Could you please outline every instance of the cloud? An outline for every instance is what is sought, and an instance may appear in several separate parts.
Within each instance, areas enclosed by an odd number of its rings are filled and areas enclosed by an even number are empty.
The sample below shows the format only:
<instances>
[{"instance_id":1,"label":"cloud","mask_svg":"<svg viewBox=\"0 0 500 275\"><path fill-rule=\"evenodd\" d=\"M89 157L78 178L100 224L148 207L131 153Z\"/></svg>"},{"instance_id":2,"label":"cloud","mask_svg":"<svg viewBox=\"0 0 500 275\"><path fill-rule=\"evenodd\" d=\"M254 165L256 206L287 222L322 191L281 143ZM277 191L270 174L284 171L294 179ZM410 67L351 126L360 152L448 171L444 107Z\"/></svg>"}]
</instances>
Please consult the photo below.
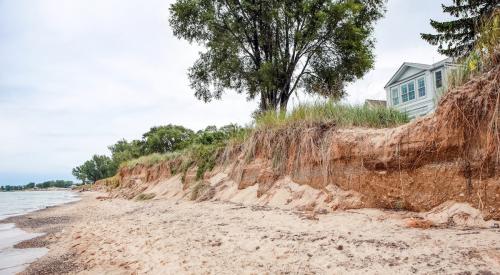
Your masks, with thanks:
<instances>
[{"instance_id":1,"label":"cloud","mask_svg":"<svg viewBox=\"0 0 500 275\"><path fill-rule=\"evenodd\" d=\"M244 124L250 122L250 115L257 106L257 102L247 102L245 96L229 92L222 100L206 104L194 98L186 73L196 58L200 47L175 38L168 25L168 6L174 1L108 0L28 0L0 1L0 99L0 184L25 183L28 174L40 181L55 178L71 178L71 168L81 163L92 154L107 152L107 146L122 138L131 139L138 138L152 126L171 123L184 125L198 130L210 124L221 126L233 122ZM417 1L390 0L388 16L377 25L377 61L374 69L361 80L349 86L348 102L359 103L368 98L384 98L383 86L398 66L409 57L418 62L431 62L431 56L437 56L434 49L417 37L421 29L428 30L428 16L439 16L441 10L433 0ZM301 94L300 100L306 100Z\"/></svg>"}]
</instances>

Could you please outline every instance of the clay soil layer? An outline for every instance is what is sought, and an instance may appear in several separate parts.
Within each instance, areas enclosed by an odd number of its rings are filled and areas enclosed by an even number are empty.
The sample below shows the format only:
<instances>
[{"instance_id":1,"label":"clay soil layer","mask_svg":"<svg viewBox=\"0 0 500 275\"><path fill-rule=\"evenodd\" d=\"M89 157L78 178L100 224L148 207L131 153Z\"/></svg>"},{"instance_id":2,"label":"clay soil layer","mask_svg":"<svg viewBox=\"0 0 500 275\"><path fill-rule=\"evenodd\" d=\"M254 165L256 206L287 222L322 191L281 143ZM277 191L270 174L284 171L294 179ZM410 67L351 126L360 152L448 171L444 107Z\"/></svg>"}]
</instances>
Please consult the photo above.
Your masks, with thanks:
<instances>
[{"instance_id":1,"label":"clay soil layer","mask_svg":"<svg viewBox=\"0 0 500 275\"><path fill-rule=\"evenodd\" d=\"M364 209L340 211L310 217L294 210L212 201L197 203L185 200L157 199L146 201L98 198L99 193L85 193L79 202L37 212L10 220L25 230L49 232L43 237L20 244L20 248L47 246L50 250L48 254L28 267L22 274L347 274L500 274L500 228L439 228L419 229L406 227L407 219L412 213Z\"/></svg>"}]
</instances>

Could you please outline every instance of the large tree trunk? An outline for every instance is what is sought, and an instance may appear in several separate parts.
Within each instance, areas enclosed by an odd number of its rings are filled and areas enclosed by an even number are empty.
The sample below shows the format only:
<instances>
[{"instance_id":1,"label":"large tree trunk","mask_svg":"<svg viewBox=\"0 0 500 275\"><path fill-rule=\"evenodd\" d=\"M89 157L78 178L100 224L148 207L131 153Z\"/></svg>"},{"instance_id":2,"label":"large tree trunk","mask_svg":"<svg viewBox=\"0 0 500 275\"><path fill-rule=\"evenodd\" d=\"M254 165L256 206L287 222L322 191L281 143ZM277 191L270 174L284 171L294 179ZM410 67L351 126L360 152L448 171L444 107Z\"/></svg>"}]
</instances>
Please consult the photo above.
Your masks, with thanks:
<instances>
[{"instance_id":1,"label":"large tree trunk","mask_svg":"<svg viewBox=\"0 0 500 275\"><path fill-rule=\"evenodd\" d=\"M279 108L280 112L285 113L286 113L287 109L287 106L289 98L288 94L283 93L280 98Z\"/></svg>"},{"instance_id":2,"label":"large tree trunk","mask_svg":"<svg viewBox=\"0 0 500 275\"><path fill-rule=\"evenodd\" d=\"M263 112L267 111L269 107L267 103L267 99L265 93L261 92L260 107L260 111Z\"/></svg>"},{"instance_id":3,"label":"large tree trunk","mask_svg":"<svg viewBox=\"0 0 500 275\"><path fill-rule=\"evenodd\" d=\"M285 84L283 90L280 91L279 96L279 104L280 112L285 113L286 113L287 109L287 105L291 94L290 91L290 79L287 79Z\"/></svg>"}]
</instances>

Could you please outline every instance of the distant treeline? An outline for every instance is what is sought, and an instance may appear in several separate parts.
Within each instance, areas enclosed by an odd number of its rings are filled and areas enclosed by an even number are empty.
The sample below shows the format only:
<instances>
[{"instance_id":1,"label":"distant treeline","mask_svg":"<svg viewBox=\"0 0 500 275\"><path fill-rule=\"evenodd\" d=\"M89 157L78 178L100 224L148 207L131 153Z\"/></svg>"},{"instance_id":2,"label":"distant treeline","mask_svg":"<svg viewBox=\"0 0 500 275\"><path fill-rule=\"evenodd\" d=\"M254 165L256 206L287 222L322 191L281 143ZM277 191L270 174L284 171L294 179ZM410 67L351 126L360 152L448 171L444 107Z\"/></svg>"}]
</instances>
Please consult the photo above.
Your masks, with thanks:
<instances>
[{"instance_id":1,"label":"distant treeline","mask_svg":"<svg viewBox=\"0 0 500 275\"><path fill-rule=\"evenodd\" d=\"M57 180L53 180L51 181L47 181L42 183L38 183L38 184L32 182L25 185L14 186L8 185L4 186L0 186L0 191L2 192L15 191L19 191L33 189L37 188L37 189L58 188L67 188L71 187L74 183L71 181Z\"/></svg>"}]
</instances>

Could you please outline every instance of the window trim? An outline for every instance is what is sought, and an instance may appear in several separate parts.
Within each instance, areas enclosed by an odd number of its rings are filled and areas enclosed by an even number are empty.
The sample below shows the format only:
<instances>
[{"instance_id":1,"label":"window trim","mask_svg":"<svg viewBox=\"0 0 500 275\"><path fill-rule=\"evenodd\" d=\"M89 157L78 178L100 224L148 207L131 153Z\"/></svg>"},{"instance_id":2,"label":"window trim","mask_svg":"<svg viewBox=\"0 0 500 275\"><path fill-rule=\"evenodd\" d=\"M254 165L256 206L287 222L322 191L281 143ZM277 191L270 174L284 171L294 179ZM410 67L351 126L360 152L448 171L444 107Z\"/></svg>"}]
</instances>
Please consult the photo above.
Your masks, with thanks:
<instances>
[{"instance_id":1,"label":"window trim","mask_svg":"<svg viewBox=\"0 0 500 275\"><path fill-rule=\"evenodd\" d=\"M443 70L441 69L434 71L433 76L434 74L434 84L436 85L434 85L436 89L439 89L443 87L444 85ZM438 83L436 74L439 73L440 75L440 84L441 84L439 88L437 85Z\"/></svg>"},{"instance_id":2,"label":"window trim","mask_svg":"<svg viewBox=\"0 0 500 275\"><path fill-rule=\"evenodd\" d=\"M418 98L423 98L427 97L427 89L426 85L425 76L421 76L421 77L416 78L417 90ZM421 95L420 92L419 80L422 80L423 82L423 87L424 95Z\"/></svg>"},{"instance_id":3,"label":"window trim","mask_svg":"<svg viewBox=\"0 0 500 275\"><path fill-rule=\"evenodd\" d=\"M417 100L417 92L415 89L415 79L413 79L399 85L400 89L401 99L401 104L406 104ZM412 83L413 83L413 91L414 95L413 99L410 99L410 93L409 84ZM405 101L404 102L403 92L404 88L406 91L407 100Z\"/></svg>"},{"instance_id":4,"label":"window trim","mask_svg":"<svg viewBox=\"0 0 500 275\"><path fill-rule=\"evenodd\" d=\"M400 91L399 86L395 86L390 88L390 97L392 106L396 106L400 104ZM393 103L396 101L394 101L396 98L397 102L398 103ZM392 92L396 91L395 92L395 93ZM396 97L394 96L395 94L396 96Z\"/></svg>"},{"instance_id":5,"label":"window trim","mask_svg":"<svg viewBox=\"0 0 500 275\"><path fill-rule=\"evenodd\" d=\"M401 95L401 100L402 98L401 102L404 104L408 102L409 102L408 92L408 88L406 83L400 85ZM407 93L403 93L403 90L407 91L405 92ZM405 95L406 97L406 102L405 99Z\"/></svg>"},{"instance_id":6,"label":"window trim","mask_svg":"<svg viewBox=\"0 0 500 275\"><path fill-rule=\"evenodd\" d=\"M406 83L408 91L408 96L409 100L407 101L412 101L417 99L416 90L415 80L414 79L410 81L409 81ZM409 86L410 88L410 83L413 84L413 99L410 99L410 91Z\"/></svg>"}]
</instances>

